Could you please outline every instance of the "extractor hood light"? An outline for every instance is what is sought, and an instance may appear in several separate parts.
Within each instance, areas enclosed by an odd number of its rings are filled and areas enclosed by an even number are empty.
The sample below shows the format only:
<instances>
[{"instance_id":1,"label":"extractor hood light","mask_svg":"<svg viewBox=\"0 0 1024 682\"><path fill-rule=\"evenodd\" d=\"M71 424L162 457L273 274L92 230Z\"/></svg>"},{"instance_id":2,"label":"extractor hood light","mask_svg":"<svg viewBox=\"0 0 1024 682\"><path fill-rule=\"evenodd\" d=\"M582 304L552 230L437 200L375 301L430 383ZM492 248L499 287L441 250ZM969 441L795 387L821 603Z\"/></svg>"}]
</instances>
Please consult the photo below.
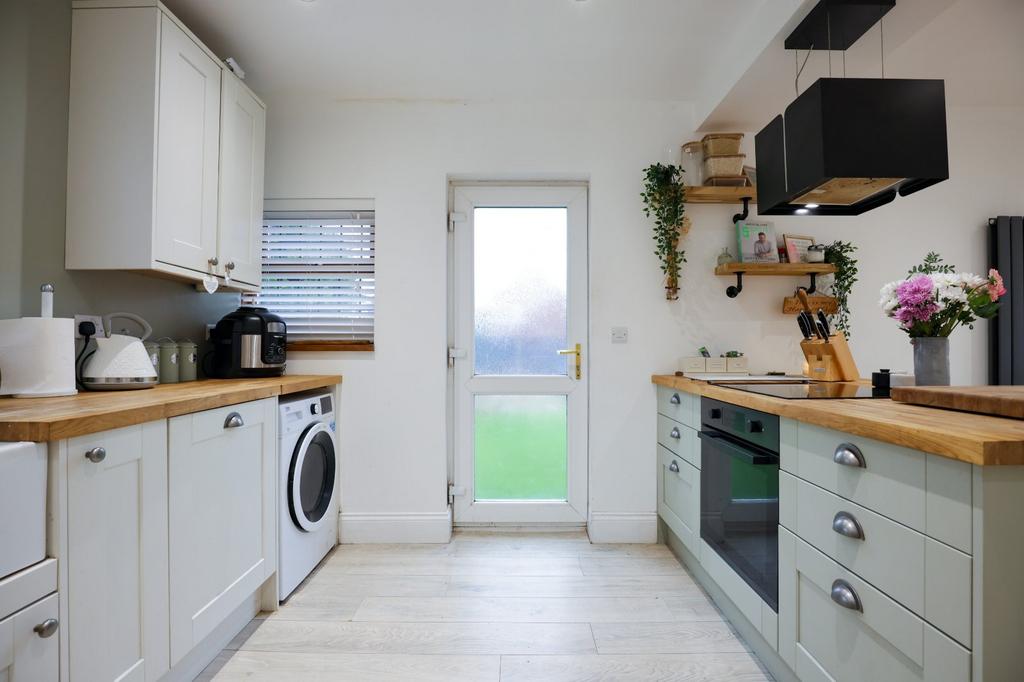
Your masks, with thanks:
<instances>
[{"instance_id":1,"label":"extractor hood light","mask_svg":"<svg viewBox=\"0 0 1024 682\"><path fill-rule=\"evenodd\" d=\"M808 214L810 212L809 209L805 208L799 208L795 209L795 214L802 215Z\"/></svg>"},{"instance_id":2,"label":"extractor hood light","mask_svg":"<svg viewBox=\"0 0 1024 682\"><path fill-rule=\"evenodd\" d=\"M809 209L814 209L819 208L819 204L813 203L807 203L809 204L805 204L804 208Z\"/></svg>"}]
</instances>

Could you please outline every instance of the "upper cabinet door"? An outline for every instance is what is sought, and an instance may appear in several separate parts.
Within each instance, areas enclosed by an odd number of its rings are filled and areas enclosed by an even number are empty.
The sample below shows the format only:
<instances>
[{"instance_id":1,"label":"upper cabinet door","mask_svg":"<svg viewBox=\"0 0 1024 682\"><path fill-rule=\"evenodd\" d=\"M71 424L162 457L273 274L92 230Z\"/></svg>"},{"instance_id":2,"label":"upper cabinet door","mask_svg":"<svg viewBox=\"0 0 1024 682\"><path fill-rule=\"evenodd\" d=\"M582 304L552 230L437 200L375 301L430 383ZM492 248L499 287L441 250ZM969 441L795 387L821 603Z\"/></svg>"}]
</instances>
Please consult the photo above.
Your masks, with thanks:
<instances>
[{"instance_id":1,"label":"upper cabinet door","mask_svg":"<svg viewBox=\"0 0 1024 682\"><path fill-rule=\"evenodd\" d=\"M154 260L198 271L206 271L217 250L218 176L221 75L221 66L193 41L165 14L161 19L159 100L158 111L155 248Z\"/></svg>"},{"instance_id":2,"label":"upper cabinet door","mask_svg":"<svg viewBox=\"0 0 1024 682\"><path fill-rule=\"evenodd\" d=\"M234 279L258 286L261 280L261 240L263 205L264 150L265 142L265 108L233 75L225 73L223 77L221 123L220 198L218 246L219 270Z\"/></svg>"}]
</instances>

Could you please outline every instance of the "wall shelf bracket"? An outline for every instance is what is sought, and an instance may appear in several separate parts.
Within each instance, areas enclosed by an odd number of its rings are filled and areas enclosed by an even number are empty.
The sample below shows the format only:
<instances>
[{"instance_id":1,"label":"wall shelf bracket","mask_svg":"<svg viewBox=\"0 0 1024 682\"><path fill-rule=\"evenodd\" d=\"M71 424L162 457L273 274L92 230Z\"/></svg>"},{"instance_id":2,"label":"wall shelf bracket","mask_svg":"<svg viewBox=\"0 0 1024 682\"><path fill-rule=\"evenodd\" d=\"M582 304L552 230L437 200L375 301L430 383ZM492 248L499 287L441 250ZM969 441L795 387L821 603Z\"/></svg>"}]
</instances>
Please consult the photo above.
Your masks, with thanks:
<instances>
[{"instance_id":1,"label":"wall shelf bracket","mask_svg":"<svg viewBox=\"0 0 1024 682\"><path fill-rule=\"evenodd\" d=\"M739 271L735 273L736 275L736 285L731 285L726 289L726 293L729 298L736 298L743 289L743 284L742 280L743 276L743 271Z\"/></svg>"},{"instance_id":2,"label":"wall shelf bracket","mask_svg":"<svg viewBox=\"0 0 1024 682\"><path fill-rule=\"evenodd\" d=\"M811 272L813 273L809 273L810 282L809 283L809 287L806 287L805 290L808 294L814 294L816 291L816 281L817 273Z\"/></svg>"},{"instance_id":3,"label":"wall shelf bracket","mask_svg":"<svg viewBox=\"0 0 1024 682\"><path fill-rule=\"evenodd\" d=\"M752 199L748 195L741 198L743 208L741 213L733 214L733 225L741 221L746 220L749 216L749 204Z\"/></svg>"}]
</instances>

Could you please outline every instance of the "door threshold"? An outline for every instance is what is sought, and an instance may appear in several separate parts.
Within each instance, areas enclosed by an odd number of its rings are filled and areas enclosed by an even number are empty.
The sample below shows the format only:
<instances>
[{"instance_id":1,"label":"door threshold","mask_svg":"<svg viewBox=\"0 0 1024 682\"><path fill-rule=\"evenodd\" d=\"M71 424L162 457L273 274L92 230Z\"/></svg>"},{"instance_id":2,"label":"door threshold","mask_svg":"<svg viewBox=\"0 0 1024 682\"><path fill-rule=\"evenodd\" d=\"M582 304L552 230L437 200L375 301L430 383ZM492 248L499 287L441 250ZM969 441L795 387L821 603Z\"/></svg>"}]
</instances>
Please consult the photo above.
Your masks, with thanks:
<instances>
[{"instance_id":1,"label":"door threshold","mask_svg":"<svg viewBox=\"0 0 1024 682\"><path fill-rule=\"evenodd\" d=\"M586 530L586 522L538 523L529 524L507 523L455 523L452 528L457 531L487 531L514 534L519 533L568 533Z\"/></svg>"}]
</instances>

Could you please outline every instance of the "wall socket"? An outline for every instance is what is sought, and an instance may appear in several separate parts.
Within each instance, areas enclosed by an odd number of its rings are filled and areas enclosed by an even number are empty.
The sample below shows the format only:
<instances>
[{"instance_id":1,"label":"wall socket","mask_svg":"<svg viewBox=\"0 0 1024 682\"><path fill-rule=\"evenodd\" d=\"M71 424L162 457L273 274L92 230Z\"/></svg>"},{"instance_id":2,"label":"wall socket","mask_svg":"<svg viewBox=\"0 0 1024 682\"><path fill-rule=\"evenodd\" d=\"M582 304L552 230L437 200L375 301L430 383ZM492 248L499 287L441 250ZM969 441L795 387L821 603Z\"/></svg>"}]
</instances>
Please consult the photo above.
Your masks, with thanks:
<instances>
[{"instance_id":1,"label":"wall socket","mask_svg":"<svg viewBox=\"0 0 1024 682\"><path fill-rule=\"evenodd\" d=\"M88 321L93 322L96 328L96 336L100 336L104 335L102 316L96 315L80 315L76 314L74 317L74 324L75 338L84 338L79 332L79 326L81 322Z\"/></svg>"}]
</instances>

